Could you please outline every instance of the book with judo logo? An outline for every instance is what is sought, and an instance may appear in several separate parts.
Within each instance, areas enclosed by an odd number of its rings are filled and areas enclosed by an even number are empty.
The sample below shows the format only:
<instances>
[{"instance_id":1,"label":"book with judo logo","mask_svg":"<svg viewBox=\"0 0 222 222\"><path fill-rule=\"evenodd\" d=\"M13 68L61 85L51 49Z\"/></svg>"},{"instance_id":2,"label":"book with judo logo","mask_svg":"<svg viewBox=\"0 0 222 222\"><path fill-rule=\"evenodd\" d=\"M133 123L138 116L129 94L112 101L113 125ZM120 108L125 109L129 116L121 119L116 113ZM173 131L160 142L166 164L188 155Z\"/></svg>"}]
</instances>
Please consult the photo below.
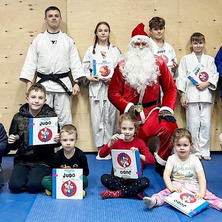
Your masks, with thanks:
<instances>
[{"instance_id":1,"label":"book with judo logo","mask_svg":"<svg viewBox=\"0 0 222 222\"><path fill-rule=\"evenodd\" d=\"M44 118L30 118L29 121L29 145L36 145L55 144L56 142L54 140L55 135L58 133L58 117L46 117Z\"/></svg>"},{"instance_id":2,"label":"book with judo logo","mask_svg":"<svg viewBox=\"0 0 222 222\"><path fill-rule=\"evenodd\" d=\"M165 198L165 202L166 202L180 211L190 217L192 217L194 216L203 210L208 207L209 203L203 199L201 200L196 199L195 195L191 192L184 188L183 188L181 193L175 192L174 192L167 197Z\"/></svg>"},{"instance_id":3,"label":"book with judo logo","mask_svg":"<svg viewBox=\"0 0 222 222\"><path fill-rule=\"evenodd\" d=\"M83 199L83 169L53 169L52 172L52 198L55 199Z\"/></svg>"},{"instance_id":4,"label":"book with judo logo","mask_svg":"<svg viewBox=\"0 0 222 222\"><path fill-rule=\"evenodd\" d=\"M139 150L132 151L130 150L112 149L111 152L112 156L112 160L114 175L123 178L127 178L136 179L140 177L142 177L142 173L140 161L140 155Z\"/></svg>"},{"instance_id":5,"label":"book with judo logo","mask_svg":"<svg viewBox=\"0 0 222 222\"><path fill-rule=\"evenodd\" d=\"M99 61L93 60L93 76L98 75L99 78L111 78L113 73L113 69L112 64L110 61L105 60Z\"/></svg>"},{"instance_id":6,"label":"book with judo logo","mask_svg":"<svg viewBox=\"0 0 222 222\"><path fill-rule=\"evenodd\" d=\"M204 65L200 64L194 68L192 72L190 72L189 76L188 74L188 79L195 85L196 85L200 83L207 82L209 78L208 70L206 69Z\"/></svg>"}]
</instances>

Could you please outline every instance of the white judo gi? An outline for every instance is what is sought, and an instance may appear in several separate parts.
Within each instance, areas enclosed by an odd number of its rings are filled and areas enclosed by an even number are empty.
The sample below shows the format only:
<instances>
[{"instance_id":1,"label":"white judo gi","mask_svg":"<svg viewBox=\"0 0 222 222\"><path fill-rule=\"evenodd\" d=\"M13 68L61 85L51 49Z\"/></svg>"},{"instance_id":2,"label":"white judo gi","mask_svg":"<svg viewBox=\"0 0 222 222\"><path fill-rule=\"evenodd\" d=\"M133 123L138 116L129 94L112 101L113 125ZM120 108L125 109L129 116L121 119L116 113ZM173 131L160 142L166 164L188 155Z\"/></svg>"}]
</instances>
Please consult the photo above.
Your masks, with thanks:
<instances>
[{"instance_id":1,"label":"white judo gi","mask_svg":"<svg viewBox=\"0 0 222 222\"><path fill-rule=\"evenodd\" d=\"M89 99L91 107L91 118L94 140L95 146L100 147L107 143L112 136L115 130L117 115L117 110L110 102L107 95L108 91L108 85L102 81L97 82L89 82ZM96 43L95 54L92 53L93 49L93 46L90 46L86 52L83 59L83 66L86 76L94 75L97 74L98 76L99 68L103 65L108 66L109 72L109 78L113 75L114 70L119 61L122 59L122 55L119 49L111 44L108 48L106 52L106 56L102 55L101 51L103 51L103 46L102 48Z\"/></svg>"},{"instance_id":2,"label":"white judo gi","mask_svg":"<svg viewBox=\"0 0 222 222\"><path fill-rule=\"evenodd\" d=\"M173 72L172 70L173 62L176 62L177 64L177 60L174 48L168 43L164 41L164 43L163 47L160 48L155 41L151 38L150 39L152 50L155 56L156 55L162 57L165 63L166 63L169 70L170 71L173 78L176 79L177 75L177 71Z\"/></svg>"},{"instance_id":3,"label":"white judo gi","mask_svg":"<svg viewBox=\"0 0 222 222\"><path fill-rule=\"evenodd\" d=\"M80 78L78 77L84 76L84 72L82 66L76 46L74 40L65 33L64 34L61 30L58 35L57 44L53 45L50 39L47 31L43 32L45 33L40 33L32 42L28 50L27 56L21 72L20 79L28 80L32 82L36 71L45 75L50 74L60 74L69 72L70 70L74 80ZM59 84L51 80L47 80L42 83L46 89L47 93L47 99L46 103L50 106L53 107L59 119L59 123L61 127L66 124L72 123L71 106L71 98L65 91L63 87ZM67 87L72 92L72 85L69 77L65 77L60 79ZM37 78L37 82L40 80Z\"/></svg>"},{"instance_id":4,"label":"white judo gi","mask_svg":"<svg viewBox=\"0 0 222 222\"><path fill-rule=\"evenodd\" d=\"M219 75L214 62L214 58L208 55L202 54L200 63L194 52L190 54L183 57L182 58L178 69L179 73L176 83L178 90L184 92L188 101L188 106L186 109L186 122L188 130L190 131L193 139L194 145L194 153L203 156L210 156L210 152L211 118L212 91L216 89ZM197 78L205 78L204 81L208 81L211 85L207 88L202 91L198 90L195 85L188 78L189 75L194 76L195 70L201 67Z\"/></svg>"}]
</instances>

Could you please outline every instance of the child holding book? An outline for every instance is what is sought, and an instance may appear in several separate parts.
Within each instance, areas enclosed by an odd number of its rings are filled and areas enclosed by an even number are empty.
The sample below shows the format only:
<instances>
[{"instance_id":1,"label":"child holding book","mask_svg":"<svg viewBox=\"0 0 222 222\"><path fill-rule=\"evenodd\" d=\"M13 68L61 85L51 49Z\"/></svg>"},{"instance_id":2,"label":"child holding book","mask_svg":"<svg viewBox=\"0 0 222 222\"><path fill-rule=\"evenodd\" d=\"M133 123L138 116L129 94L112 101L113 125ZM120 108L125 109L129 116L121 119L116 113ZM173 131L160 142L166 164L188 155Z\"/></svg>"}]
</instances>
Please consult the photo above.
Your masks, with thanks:
<instances>
[{"instance_id":1,"label":"child holding book","mask_svg":"<svg viewBox=\"0 0 222 222\"><path fill-rule=\"evenodd\" d=\"M41 184L42 179L45 175L49 175L51 173L52 161L54 154L54 148L58 146L58 144L41 145L29 146L29 118L57 117L57 116L53 109L46 104L46 92L45 87L40 84L33 84L28 90L26 99L27 103L21 106L18 113L14 115L9 131L8 144L9 150L17 150L14 160L14 165L10 179L9 184L9 189L14 193L19 193L25 191L32 193L36 193L41 192L44 190ZM58 140L57 135L53 138L57 142Z\"/></svg>"},{"instance_id":2,"label":"child holding book","mask_svg":"<svg viewBox=\"0 0 222 222\"><path fill-rule=\"evenodd\" d=\"M83 61L83 66L87 80L89 81L89 98L91 109L91 119L95 146L100 150L104 144L106 144L110 139L114 132L116 122L117 118L117 111L115 107L111 104L107 96L108 87L115 68L117 64L122 58L120 50L115 46L110 43L110 25L106 22L99 22L96 26L94 33L95 35L95 41L93 45L89 47L84 56ZM112 157L109 155L102 159L109 159ZM98 154L96 159L101 159Z\"/></svg>"},{"instance_id":3,"label":"child holding book","mask_svg":"<svg viewBox=\"0 0 222 222\"><path fill-rule=\"evenodd\" d=\"M142 140L136 137L135 136L139 125L136 116L129 113L125 113L120 116L119 123L119 131L123 136L124 138L121 137L120 134L114 134L109 142L100 150L99 155L102 157L106 156L110 153L112 149L124 149L133 150L138 149L140 153L140 157L141 167L143 170L143 165L146 163L151 165L155 163L155 159L150 152L149 149ZM105 190L101 192L102 199L111 198L118 198L123 197L138 196L140 199L140 193L144 191L149 185L149 178L143 177L136 179L126 179L114 176L112 171L112 175L106 174L102 174L101 181L104 186L110 190Z\"/></svg>"},{"instance_id":4,"label":"child holding book","mask_svg":"<svg viewBox=\"0 0 222 222\"><path fill-rule=\"evenodd\" d=\"M192 53L182 57L178 70L179 72L178 78L176 79L176 83L177 87L181 94L180 103L182 107L186 108L186 124L188 129L191 133L193 138L194 143L193 148L193 152L201 159L202 156L205 160L210 160L210 146L211 124L211 112L212 96L212 92L216 90L219 75L216 68L213 57L204 54L205 38L203 34L196 32L191 36L190 41Z\"/></svg>"},{"instance_id":5,"label":"child holding book","mask_svg":"<svg viewBox=\"0 0 222 222\"><path fill-rule=\"evenodd\" d=\"M2 156L6 154L7 152L7 135L4 127L2 123L0 123L0 189L4 186L3 171L1 166L2 160Z\"/></svg>"},{"instance_id":6,"label":"child holding book","mask_svg":"<svg viewBox=\"0 0 222 222\"><path fill-rule=\"evenodd\" d=\"M176 79L177 75L176 72L178 67L177 60L174 48L168 43L164 40L165 26L165 21L163 18L157 17L153 17L149 22L150 41L152 45L152 50L155 55L160 56L162 57L171 73L173 78Z\"/></svg>"},{"instance_id":7,"label":"child holding book","mask_svg":"<svg viewBox=\"0 0 222 222\"><path fill-rule=\"evenodd\" d=\"M181 192L183 187L190 191L194 193L197 199L201 199L203 198L210 203L210 206L218 210L222 210L222 200L206 189L206 180L204 171L201 163L198 157L191 153L192 142L192 138L191 134L186 128L180 128L176 129L172 136L172 141L174 148L175 154L174 154L168 158L164 172L163 178L167 188L154 195L150 197L144 197L143 199L148 209L150 209L156 206L160 206L164 204L164 200L166 196L168 196L173 192Z\"/></svg>"},{"instance_id":8,"label":"child holding book","mask_svg":"<svg viewBox=\"0 0 222 222\"><path fill-rule=\"evenodd\" d=\"M60 132L60 142L62 145L62 149L59 150L55 155L53 159L53 168L79 168L83 169L83 189L85 189L88 185L88 180L87 176L89 175L89 170L88 165L87 158L83 151L76 147L75 145L77 141L78 138L77 131L76 127L70 124L63 126ZM51 196L52 188L52 176L45 176L42 181L42 186L46 189L46 193Z\"/></svg>"}]
</instances>

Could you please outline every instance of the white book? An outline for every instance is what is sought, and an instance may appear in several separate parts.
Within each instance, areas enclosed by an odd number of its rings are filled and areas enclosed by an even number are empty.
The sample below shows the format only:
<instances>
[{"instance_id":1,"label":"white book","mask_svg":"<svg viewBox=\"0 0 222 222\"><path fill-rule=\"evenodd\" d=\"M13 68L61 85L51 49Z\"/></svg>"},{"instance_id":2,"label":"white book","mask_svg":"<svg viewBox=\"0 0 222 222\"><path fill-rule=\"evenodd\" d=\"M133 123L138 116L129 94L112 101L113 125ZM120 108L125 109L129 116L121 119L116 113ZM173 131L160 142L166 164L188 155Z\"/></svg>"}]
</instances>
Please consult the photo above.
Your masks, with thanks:
<instances>
[{"instance_id":1,"label":"white book","mask_svg":"<svg viewBox=\"0 0 222 222\"><path fill-rule=\"evenodd\" d=\"M178 210L190 217L192 217L194 216L203 210L208 207L209 203L203 199L200 200L196 199L195 195L192 192L187 190L188 189L183 188L181 193L175 192L174 192L167 197L165 198L165 202L166 202L177 209Z\"/></svg>"},{"instance_id":2,"label":"white book","mask_svg":"<svg viewBox=\"0 0 222 222\"><path fill-rule=\"evenodd\" d=\"M52 144L56 144L56 142L54 140L55 135L58 133L58 117L47 117L43 118L30 118L29 121L29 145L41 145Z\"/></svg>"},{"instance_id":3,"label":"white book","mask_svg":"<svg viewBox=\"0 0 222 222\"><path fill-rule=\"evenodd\" d=\"M111 152L112 156L112 160L114 175L122 178L126 178L137 179L138 177L142 177L142 173L140 161L140 155L139 150L132 151L130 150L116 149L112 149Z\"/></svg>"},{"instance_id":4,"label":"white book","mask_svg":"<svg viewBox=\"0 0 222 222\"><path fill-rule=\"evenodd\" d=\"M96 75L100 78L111 78L113 74L113 66L111 62L112 61L105 60L99 61L93 60L93 73L94 77Z\"/></svg>"},{"instance_id":5,"label":"white book","mask_svg":"<svg viewBox=\"0 0 222 222\"><path fill-rule=\"evenodd\" d=\"M52 198L55 199L83 199L83 169L53 169L52 172Z\"/></svg>"}]
</instances>

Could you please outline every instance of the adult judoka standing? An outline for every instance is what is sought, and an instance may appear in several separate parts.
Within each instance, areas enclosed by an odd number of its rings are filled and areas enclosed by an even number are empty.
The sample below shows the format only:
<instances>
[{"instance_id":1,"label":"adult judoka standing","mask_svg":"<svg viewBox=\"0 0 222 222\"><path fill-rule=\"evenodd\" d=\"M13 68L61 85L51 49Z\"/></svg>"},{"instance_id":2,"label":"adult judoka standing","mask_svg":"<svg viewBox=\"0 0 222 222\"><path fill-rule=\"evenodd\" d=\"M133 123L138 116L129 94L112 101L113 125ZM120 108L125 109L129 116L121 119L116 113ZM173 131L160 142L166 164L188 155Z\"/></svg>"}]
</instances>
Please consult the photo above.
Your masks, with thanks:
<instances>
[{"instance_id":1,"label":"adult judoka standing","mask_svg":"<svg viewBox=\"0 0 222 222\"><path fill-rule=\"evenodd\" d=\"M29 88L31 86L36 72L37 74L37 82L38 82L45 86L47 93L47 99L46 103L54 109L59 119L59 123L61 127L66 124L72 123L71 106L71 96L76 96L79 94L80 90L79 86L80 84L78 79L82 76L84 76L84 72L81 63L78 52L73 39L65 33L60 30L60 24L62 19L60 10L54 6L50 6L45 11L45 21L47 25L47 30L44 32L39 34L32 42L28 50L27 56L21 72L20 79L26 83L26 92ZM75 81L73 87L68 73L71 71L72 76Z\"/></svg>"}]
</instances>

